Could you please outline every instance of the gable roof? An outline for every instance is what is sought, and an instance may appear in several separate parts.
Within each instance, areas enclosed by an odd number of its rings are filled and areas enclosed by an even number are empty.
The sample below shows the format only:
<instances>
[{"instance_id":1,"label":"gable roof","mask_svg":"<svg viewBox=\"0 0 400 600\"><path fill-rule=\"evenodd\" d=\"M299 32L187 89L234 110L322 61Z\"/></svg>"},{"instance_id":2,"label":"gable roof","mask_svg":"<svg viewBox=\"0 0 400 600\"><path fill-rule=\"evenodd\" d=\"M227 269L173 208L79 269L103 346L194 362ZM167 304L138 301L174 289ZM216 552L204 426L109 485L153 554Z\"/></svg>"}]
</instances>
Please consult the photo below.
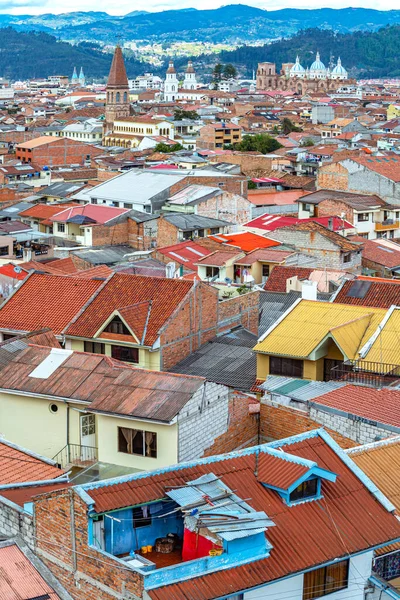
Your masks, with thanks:
<instances>
[{"instance_id":1,"label":"gable roof","mask_svg":"<svg viewBox=\"0 0 400 600\"><path fill-rule=\"evenodd\" d=\"M53 222L60 222L62 223L75 222L79 224L86 224L85 218L88 224L105 224L130 211L124 208L118 208L109 206L93 204L86 204L82 206L73 206L61 211L51 216L50 219Z\"/></svg>"},{"instance_id":2,"label":"gable roof","mask_svg":"<svg viewBox=\"0 0 400 600\"><path fill-rule=\"evenodd\" d=\"M255 233L245 231L235 233L212 235L208 237L213 240L221 244L234 247L247 252L260 248L267 248L279 246L280 242L270 239Z\"/></svg>"},{"instance_id":3,"label":"gable roof","mask_svg":"<svg viewBox=\"0 0 400 600\"><path fill-rule=\"evenodd\" d=\"M170 260L182 265L189 270L197 270L195 264L199 259L210 253L210 250L197 243L190 240L187 240L174 245L157 248L157 252L169 258Z\"/></svg>"},{"instance_id":4,"label":"gable roof","mask_svg":"<svg viewBox=\"0 0 400 600\"><path fill-rule=\"evenodd\" d=\"M353 243L343 236L331 230L319 223L314 221L310 221L306 222L302 222L281 228L282 230L289 229L296 231L303 231L313 233L317 233L328 239L334 244L344 251L357 251L361 249L359 244ZM352 224L350 228L354 228ZM341 219L337 220L341 222Z\"/></svg>"},{"instance_id":5,"label":"gable roof","mask_svg":"<svg viewBox=\"0 0 400 600\"><path fill-rule=\"evenodd\" d=\"M285 266L277 265L271 272L264 286L264 290L274 292L286 292L287 279L297 276L300 279L309 279L310 276L314 269L310 268L293 266Z\"/></svg>"},{"instance_id":6,"label":"gable roof","mask_svg":"<svg viewBox=\"0 0 400 600\"><path fill-rule=\"evenodd\" d=\"M67 336L84 337L92 338L101 328L113 312L146 301L151 301L151 308L144 339L144 345L152 346L157 339L161 328L166 323L180 303L192 289L194 284L192 281L161 278L156 278L118 273L113 273L107 281L102 283L101 289L97 288L98 292L91 299L76 316L68 326L67 322L64 332ZM0 311L0 327L1 325L1 309Z\"/></svg>"},{"instance_id":7,"label":"gable roof","mask_svg":"<svg viewBox=\"0 0 400 600\"><path fill-rule=\"evenodd\" d=\"M16 445L2 438L0 441L0 487L4 485L34 481L52 480L62 476L65 472L58 468L54 462L46 458L39 456L24 448Z\"/></svg>"},{"instance_id":8,"label":"gable roof","mask_svg":"<svg viewBox=\"0 0 400 600\"><path fill-rule=\"evenodd\" d=\"M398 155L391 154L386 156L370 156L372 155L364 156L352 157L348 159L361 165L397 183L400 182L400 160Z\"/></svg>"},{"instance_id":9,"label":"gable roof","mask_svg":"<svg viewBox=\"0 0 400 600\"><path fill-rule=\"evenodd\" d=\"M394 508L381 497L382 505L378 500L379 495L375 487L355 466L347 456L323 430L315 430L298 436L233 453L169 467L159 471L128 476L123 479L84 485L77 489L77 493L85 492L93 501L94 512L99 513L165 498L167 486L181 486L203 475L212 473L257 511L264 511L276 525L267 529L266 536L272 547L269 557L245 565L221 569L211 573L191 577L147 591L152 600L207 600L223 597L297 573L395 539L400 536L400 522L388 511ZM257 477L257 464L262 454L278 454L277 449L282 451L279 476L286 478L294 462L303 463L311 460L320 467L338 475L337 481L322 481L323 500L319 502L305 502L289 507L276 492L264 486ZM346 531L346 545L337 529Z\"/></svg>"},{"instance_id":10,"label":"gable roof","mask_svg":"<svg viewBox=\"0 0 400 600\"><path fill-rule=\"evenodd\" d=\"M104 282L92 279L54 275L32 272L0 308L0 328L4 330L19 331L33 331L44 327L48 327L58 336L72 319Z\"/></svg>"},{"instance_id":11,"label":"gable roof","mask_svg":"<svg viewBox=\"0 0 400 600\"><path fill-rule=\"evenodd\" d=\"M357 357L359 351L375 332L386 313L384 309L370 308L304 300L299 300L290 310L282 320L274 325L259 341L253 350L264 353L285 356L295 356L301 358L307 358L329 335L334 338L339 346L349 359L353 359Z\"/></svg>"},{"instance_id":12,"label":"gable roof","mask_svg":"<svg viewBox=\"0 0 400 600\"><path fill-rule=\"evenodd\" d=\"M393 305L400 306L400 287L397 283L385 282L381 281L375 282L373 280L367 281L357 279L344 282L344 283L335 296L333 302L337 303L364 306L371 306L381 308L389 308Z\"/></svg>"},{"instance_id":13,"label":"gable roof","mask_svg":"<svg viewBox=\"0 0 400 600\"><path fill-rule=\"evenodd\" d=\"M362 244L362 257L365 259L383 266L389 269L400 267L400 246L390 240L380 239L370 240L356 236L350 238L359 242Z\"/></svg>"}]
</instances>

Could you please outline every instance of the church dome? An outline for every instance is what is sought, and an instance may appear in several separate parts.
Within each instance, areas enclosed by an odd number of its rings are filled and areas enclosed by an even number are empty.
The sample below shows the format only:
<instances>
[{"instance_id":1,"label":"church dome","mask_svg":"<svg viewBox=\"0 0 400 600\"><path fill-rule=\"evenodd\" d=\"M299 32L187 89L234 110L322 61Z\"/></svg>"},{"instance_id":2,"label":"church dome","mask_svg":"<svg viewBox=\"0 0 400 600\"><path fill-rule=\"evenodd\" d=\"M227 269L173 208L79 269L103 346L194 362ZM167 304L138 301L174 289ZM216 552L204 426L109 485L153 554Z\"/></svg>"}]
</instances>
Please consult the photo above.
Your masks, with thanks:
<instances>
[{"instance_id":1,"label":"church dome","mask_svg":"<svg viewBox=\"0 0 400 600\"><path fill-rule=\"evenodd\" d=\"M299 58L297 55L295 64L293 66L290 71L291 74L295 74L296 75L305 73L305 69L303 67L300 63Z\"/></svg>"},{"instance_id":2,"label":"church dome","mask_svg":"<svg viewBox=\"0 0 400 600\"><path fill-rule=\"evenodd\" d=\"M316 59L312 64L310 68L310 71L325 71L326 69L325 65L324 65L320 59L320 55L319 52L317 52L316 57Z\"/></svg>"},{"instance_id":3,"label":"church dome","mask_svg":"<svg viewBox=\"0 0 400 600\"><path fill-rule=\"evenodd\" d=\"M340 57L339 56L337 63L337 64L332 71L332 76L347 78L347 74L348 75L346 70L342 65Z\"/></svg>"}]
</instances>

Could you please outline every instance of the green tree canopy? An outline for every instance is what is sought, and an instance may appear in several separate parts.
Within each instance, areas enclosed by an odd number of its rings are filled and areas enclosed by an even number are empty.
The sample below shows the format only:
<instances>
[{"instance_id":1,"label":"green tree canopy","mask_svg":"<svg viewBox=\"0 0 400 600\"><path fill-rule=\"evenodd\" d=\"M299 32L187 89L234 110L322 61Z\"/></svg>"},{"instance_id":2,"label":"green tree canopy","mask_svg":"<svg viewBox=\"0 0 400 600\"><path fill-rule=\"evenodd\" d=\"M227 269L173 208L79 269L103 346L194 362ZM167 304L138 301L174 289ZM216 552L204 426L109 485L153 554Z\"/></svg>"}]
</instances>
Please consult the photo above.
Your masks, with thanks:
<instances>
[{"instance_id":1,"label":"green tree canopy","mask_svg":"<svg viewBox=\"0 0 400 600\"><path fill-rule=\"evenodd\" d=\"M224 65L223 70L223 78L226 79L236 78L237 76L237 70L231 63Z\"/></svg>"},{"instance_id":2,"label":"green tree canopy","mask_svg":"<svg viewBox=\"0 0 400 600\"><path fill-rule=\"evenodd\" d=\"M282 134L287 135L292 132L300 132L303 130L302 129L294 125L294 123L288 118L286 117L282 120L281 125Z\"/></svg>"},{"instance_id":3,"label":"green tree canopy","mask_svg":"<svg viewBox=\"0 0 400 600\"><path fill-rule=\"evenodd\" d=\"M178 143L171 145L171 146L162 142L160 142L155 146L154 151L154 152L165 153L170 153L179 151L184 149L182 145Z\"/></svg>"},{"instance_id":4,"label":"green tree canopy","mask_svg":"<svg viewBox=\"0 0 400 600\"><path fill-rule=\"evenodd\" d=\"M177 120L182 120L186 119L191 120L195 120L199 119L199 117L198 113L194 110L188 111L180 108L176 108L174 111L174 119Z\"/></svg>"},{"instance_id":5,"label":"green tree canopy","mask_svg":"<svg viewBox=\"0 0 400 600\"><path fill-rule=\"evenodd\" d=\"M261 133L262 134L250 135L245 135L240 143L234 145L235 150L244 151L257 151L263 154L266 154L272 152L277 149L283 147L276 139L271 136L267 134Z\"/></svg>"}]
</instances>

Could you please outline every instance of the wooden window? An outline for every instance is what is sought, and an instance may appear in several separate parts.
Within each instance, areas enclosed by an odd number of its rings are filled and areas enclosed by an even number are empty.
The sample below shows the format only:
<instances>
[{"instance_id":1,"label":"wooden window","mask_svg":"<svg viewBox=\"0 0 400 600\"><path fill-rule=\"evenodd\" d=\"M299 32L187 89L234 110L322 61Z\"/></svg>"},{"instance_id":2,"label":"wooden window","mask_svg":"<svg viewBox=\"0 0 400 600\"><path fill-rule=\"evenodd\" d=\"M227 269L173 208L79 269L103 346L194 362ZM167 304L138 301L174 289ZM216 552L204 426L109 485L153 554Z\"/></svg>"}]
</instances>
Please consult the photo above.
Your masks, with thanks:
<instances>
[{"instance_id":1,"label":"wooden window","mask_svg":"<svg viewBox=\"0 0 400 600\"><path fill-rule=\"evenodd\" d=\"M343 256L343 261L344 263L348 263L351 262L351 253L349 252L350 253L345 253Z\"/></svg>"},{"instance_id":2,"label":"wooden window","mask_svg":"<svg viewBox=\"0 0 400 600\"><path fill-rule=\"evenodd\" d=\"M270 375L281 375L291 377L296 377L303 378L303 361L289 358L283 357L270 356Z\"/></svg>"},{"instance_id":3,"label":"wooden window","mask_svg":"<svg viewBox=\"0 0 400 600\"><path fill-rule=\"evenodd\" d=\"M117 316L115 316L105 328L104 331L107 332L116 334L131 335L130 331L127 328L121 319Z\"/></svg>"},{"instance_id":4,"label":"wooden window","mask_svg":"<svg viewBox=\"0 0 400 600\"><path fill-rule=\"evenodd\" d=\"M134 528L139 528L149 526L152 524L152 519L150 515L149 508L147 505L142 507L137 507L132 509L132 513L133 525Z\"/></svg>"},{"instance_id":5,"label":"wooden window","mask_svg":"<svg viewBox=\"0 0 400 600\"><path fill-rule=\"evenodd\" d=\"M268 277L270 273L270 265L266 264L263 264L262 267L262 276L264 277Z\"/></svg>"},{"instance_id":6,"label":"wooden window","mask_svg":"<svg viewBox=\"0 0 400 600\"><path fill-rule=\"evenodd\" d=\"M317 479L315 478L302 482L290 495L290 501L292 502L313 497L317 495L318 488Z\"/></svg>"},{"instance_id":7,"label":"wooden window","mask_svg":"<svg viewBox=\"0 0 400 600\"><path fill-rule=\"evenodd\" d=\"M304 574L303 595L303 600L312 600L343 589L348 587L349 560L344 560L325 567L308 572Z\"/></svg>"},{"instance_id":8,"label":"wooden window","mask_svg":"<svg viewBox=\"0 0 400 600\"><path fill-rule=\"evenodd\" d=\"M217 276L219 276L219 268L217 267L207 266L206 269L206 276L207 278L211 278Z\"/></svg>"},{"instance_id":9,"label":"wooden window","mask_svg":"<svg viewBox=\"0 0 400 600\"><path fill-rule=\"evenodd\" d=\"M144 431L142 430L119 427L118 430L118 451L129 454L133 454L147 457L156 458L157 456L157 434L154 432Z\"/></svg>"},{"instance_id":10,"label":"wooden window","mask_svg":"<svg viewBox=\"0 0 400 600\"><path fill-rule=\"evenodd\" d=\"M111 345L111 354L112 358L125 362L133 363L137 364L139 361L139 348L121 346Z\"/></svg>"},{"instance_id":11,"label":"wooden window","mask_svg":"<svg viewBox=\"0 0 400 600\"><path fill-rule=\"evenodd\" d=\"M359 213L357 216L358 223L359 222L365 222L369 221L369 213Z\"/></svg>"},{"instance_id":12,"label":"wooden window","mask_svg":"<svg viewBox=\"0 0 400 600\"><path fill-rule=\"evenodd\" d=\"M105 354L105 345L102 343L84 341L84 352L100 354Z\"/></svg>"}]
</instances>

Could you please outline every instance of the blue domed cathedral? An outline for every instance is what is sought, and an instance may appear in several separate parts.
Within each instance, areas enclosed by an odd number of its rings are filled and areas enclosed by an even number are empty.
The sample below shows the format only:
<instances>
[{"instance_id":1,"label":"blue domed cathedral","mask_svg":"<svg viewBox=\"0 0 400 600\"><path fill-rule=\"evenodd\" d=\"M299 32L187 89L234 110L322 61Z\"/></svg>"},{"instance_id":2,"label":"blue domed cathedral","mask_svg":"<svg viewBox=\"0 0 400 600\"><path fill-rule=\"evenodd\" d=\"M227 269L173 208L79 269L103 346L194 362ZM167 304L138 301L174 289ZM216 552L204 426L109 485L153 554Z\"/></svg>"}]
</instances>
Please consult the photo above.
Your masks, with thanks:
<instances>
[{"instance_id":1,"label":"blue domed cathedral","mask_svg":"<svg viewBox=\"0 0 400 600\"><path fill-rule=\"evenodd\" d=\"M300 61L299 55L294 63L286 63L282 64L281 72L277 73L275 63L267 62L259 63L257 71L257 90L273 91L275 90L288 91L302 95L311 92L317 92L321 91L334 92L345 85L356 85L356 80L348 78L348 74L339 57L335 66L330 67L326 67L322 60L318 51L314 62L308 67L304 68Z\"/></svg>"}]
</instances>

